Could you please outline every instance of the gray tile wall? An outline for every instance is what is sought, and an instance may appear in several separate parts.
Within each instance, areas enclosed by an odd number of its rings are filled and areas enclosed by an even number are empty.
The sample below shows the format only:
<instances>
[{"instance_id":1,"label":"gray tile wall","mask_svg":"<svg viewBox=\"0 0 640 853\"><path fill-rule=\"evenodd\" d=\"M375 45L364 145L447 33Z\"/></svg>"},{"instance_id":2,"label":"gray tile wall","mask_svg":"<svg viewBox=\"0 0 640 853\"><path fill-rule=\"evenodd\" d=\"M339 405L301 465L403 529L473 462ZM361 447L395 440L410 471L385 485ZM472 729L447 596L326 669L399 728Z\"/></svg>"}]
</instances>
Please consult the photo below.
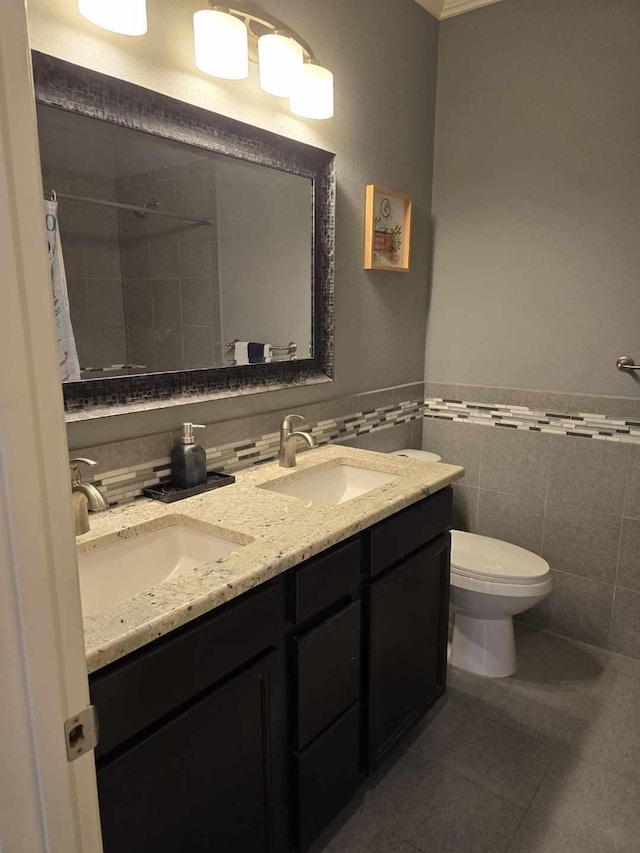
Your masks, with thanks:
<instances>
[{"instance_id":1,"label":"gray tile wall","mask_svg":"<svg viewBox=\"0 0 640 853\"><path fill-rule=\"evenodd\" d=\"M215 164L213 160L200 158L192 162L116 179L117 200L125 203L143 206L157 200L160 210L213 221L211 226L149 214L142 218L129 211L118 211L120 234L126 317L130 361L147 367L146 373L221 366L225 353L220 336L220 300L217 255Z\"/></svg>"},{"instance_id":2,"label":"gray tile wall","mask_svg":"<svg viewBox=\"0 0 640 853\"><path fill-rule=\"evenodd\" d=\"M640 659L640 446L581 437L533 433L529 431L426 418L423 427L423 448L439 453L446 462L462 464L468 470L463 480L454 485L455 526L481 534L509 541L543 556L550 563L554 578L554 590L546 600L519 618L528 624Z\"/></svg>"},{"instance_id":3,"label":"gray tile wall","mask_svg":"<svg viewBox=\"0 0 640 853\"><path fill-rule=\"evenodd\" d=\"M72 320L81 368L102 367L127 362L127 348L118 234L117 212L111 208L59 198L58 214ZM54 189L58 192L111 201L115 200L115 185L111 178L43 166L43 181L45 190Z\"/></svg>"}]
</instances>

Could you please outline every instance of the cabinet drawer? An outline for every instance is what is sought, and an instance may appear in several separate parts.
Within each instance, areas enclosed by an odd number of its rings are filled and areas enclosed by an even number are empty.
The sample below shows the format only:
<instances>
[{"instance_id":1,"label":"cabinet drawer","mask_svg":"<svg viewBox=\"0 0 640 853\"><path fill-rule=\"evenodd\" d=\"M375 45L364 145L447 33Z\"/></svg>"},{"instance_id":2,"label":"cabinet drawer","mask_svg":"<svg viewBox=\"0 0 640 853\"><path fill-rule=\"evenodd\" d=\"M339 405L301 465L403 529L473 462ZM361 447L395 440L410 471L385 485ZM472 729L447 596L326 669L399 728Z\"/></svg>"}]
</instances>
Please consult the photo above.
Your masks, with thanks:
<instances>
[{"instance_id":1,"label":"cabinet drawer","mask_svg":"<svg viewBox=\"0 0 640 853\"><path fill-rule=\"evenodd\" d=\"M298 838L301 851L306 850L322 831L350 800L363 780L360 740L360 707L357 703L341 717L312 745L298 757Z\"/></svg>"},{"instance_id":2,"label":"cabinet drawer","mask_svg":"<svg viewBox=\"0 0 640 853\"><path fill-rule=\"evenodd\" d=\"M293 579L294 622L299 623L303 622L342 599L351 600L359 597L362 541L358 538L335 548L328 552L312 559L294 572Z\"/></svg>"},{"instance_id":3,"label":"cabinet drawer","mask_svg":"<svg viewBox=\"0 0 640 853\"><path fill-rule=\"evenodd\" d=\"M177 707L265 650L277 645L284 616L284 595L282 583L276 583L231 603L218 614L214 612L195 623L173 633L92 677L90 681L91 698L98 711L100 726L100 738L96 753L98 758L144 729Z\"/></svg>"},{"instance_id":4,"label":"cabinet drawer","mask_svg":"<svg viewBox=\"0 0 640 853\"><path fill-rule=\"evenodd\" d=\"M452 507L452 489L448 487L376 525L371 532L371 575L374 576L419 548L441 533L446 531L451 527Z\"/></svg>"},{"instance_id":5,"label":"cabinet drawer","mask_svg":"<svg viewBox=\"0 0 640 853\"><path fill-rule=\"evenodd\" d=\"M360 601L354 603L306 634L294 640L294 655L296 671L297 736L296 741L298 748L304 747L360 696Z\"/></svg>"}]
</instances>

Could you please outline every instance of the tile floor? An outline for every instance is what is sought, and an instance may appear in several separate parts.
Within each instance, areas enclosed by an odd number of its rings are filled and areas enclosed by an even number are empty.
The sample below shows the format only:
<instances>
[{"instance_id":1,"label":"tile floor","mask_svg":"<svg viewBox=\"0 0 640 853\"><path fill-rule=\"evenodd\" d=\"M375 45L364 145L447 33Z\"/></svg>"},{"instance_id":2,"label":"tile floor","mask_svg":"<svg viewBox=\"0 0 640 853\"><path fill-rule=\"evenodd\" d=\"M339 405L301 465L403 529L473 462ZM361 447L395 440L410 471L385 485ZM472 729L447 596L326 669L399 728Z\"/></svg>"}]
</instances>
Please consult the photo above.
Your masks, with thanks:
<instances>
[{"instance_id":1,"label":"tile floor","mask_svg":"<svg viewBox=\"0 0 640 853\"><path fill-rule=\"evenodd\" d=\"M506 680L484 680L451 668L447 701L409 736L389 762L371 780L348 811L314 847L314 853L562 853L640 853L640 662L557 636L517 626L519 665L516 675Z\"/></svg>"}]
</instances>

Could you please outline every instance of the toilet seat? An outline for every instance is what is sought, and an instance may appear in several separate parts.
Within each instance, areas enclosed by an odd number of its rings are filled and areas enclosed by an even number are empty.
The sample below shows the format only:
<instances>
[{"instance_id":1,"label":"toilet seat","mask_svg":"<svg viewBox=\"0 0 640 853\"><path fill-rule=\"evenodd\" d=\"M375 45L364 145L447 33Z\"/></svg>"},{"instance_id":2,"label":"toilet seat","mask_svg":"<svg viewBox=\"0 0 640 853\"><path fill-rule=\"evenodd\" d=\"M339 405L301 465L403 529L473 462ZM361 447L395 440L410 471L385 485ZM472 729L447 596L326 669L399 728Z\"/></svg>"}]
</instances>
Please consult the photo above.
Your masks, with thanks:
<instances>
[{"instance_id":1,"label":"toilet seat","mask_svg":"<svg viewBox=\"0 0 640 853\"><path fill-rule=\"evenodd\" d=\"M467 588L480 589L482 584L518 586L528 586L543 583L550 577L550 565L542 558L525 549L507 542L475 534L453 530L451 536L451 573L458 578L478 581L478 585L474 584Z\"/></svg>"}]
</instances>

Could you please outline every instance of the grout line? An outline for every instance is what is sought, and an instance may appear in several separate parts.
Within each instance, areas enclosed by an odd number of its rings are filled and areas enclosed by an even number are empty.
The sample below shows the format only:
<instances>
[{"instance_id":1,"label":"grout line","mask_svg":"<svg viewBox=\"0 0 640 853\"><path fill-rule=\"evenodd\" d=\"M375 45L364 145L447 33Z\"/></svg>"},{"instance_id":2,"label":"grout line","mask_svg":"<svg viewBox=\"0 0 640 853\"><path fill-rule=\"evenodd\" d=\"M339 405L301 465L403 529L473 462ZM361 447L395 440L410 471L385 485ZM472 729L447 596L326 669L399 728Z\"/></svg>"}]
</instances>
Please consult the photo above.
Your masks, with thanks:
<instances>
[{"instance_id":1,"label":"grout line","mask_svg":"<svg viewBox=\"0 0 640 853\"><path fill-rule=\"evenodd\" d=\"M528 809L524 809L509 839L505 848L504 849L504 853L509 853L516 835L522 824L525 818L528 813Z\"/></svg>"},{"instance_id":2,"label":"grout line","mask_svg":"<svg viewBox=\"0 0 640 853\"><path fill-rule=\"evenodd\" d=\"M618 580L620 568L620 562L622 541L624 528L624 513L626 502L627 491L630 477L631 461L631 449L629 449L627 456L627 462L623 487L622 492L623 498L622 515L620 519L620 531L618 539L618 544L616 564L616 569L610 615L608 636L607 641L607 648L611 651L613 632L615 607L618 585Z\"/></svg>"}]
</instances>

